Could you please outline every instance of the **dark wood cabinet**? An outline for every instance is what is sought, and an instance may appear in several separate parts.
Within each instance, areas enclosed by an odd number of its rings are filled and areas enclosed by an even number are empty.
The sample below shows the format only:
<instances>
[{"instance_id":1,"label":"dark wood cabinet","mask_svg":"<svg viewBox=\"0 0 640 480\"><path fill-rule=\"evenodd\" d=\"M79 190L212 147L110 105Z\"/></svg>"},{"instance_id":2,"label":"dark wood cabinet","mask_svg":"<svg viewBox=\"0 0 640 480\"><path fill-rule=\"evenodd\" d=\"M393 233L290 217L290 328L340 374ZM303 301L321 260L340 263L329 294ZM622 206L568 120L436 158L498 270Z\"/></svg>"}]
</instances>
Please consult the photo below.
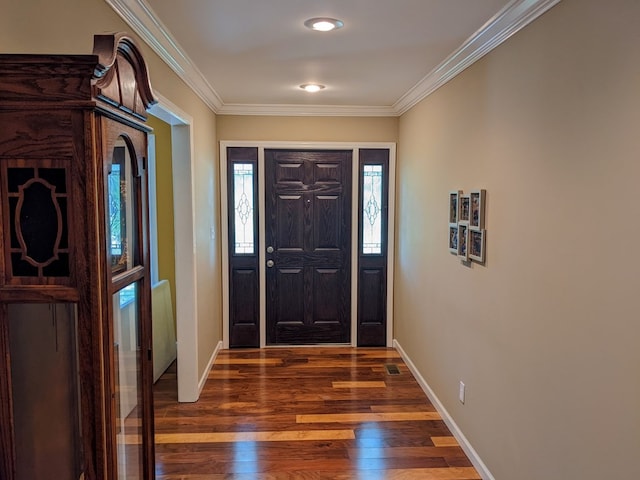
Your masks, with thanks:
<instances>
[{"instance_id":1,"label":"dark wood cabinet","mask_svg":"<svg viewBox=\"0 0 640 480\"><path fill-rule=\"evenodd\" d=\"M144 60L134 42L124 34L96 35L93 55L0 55L0 476L3 480L72 479L154 479L151 315L146 158L147 142L146 110L154 103Z\"/></svg>"}]
</instances>

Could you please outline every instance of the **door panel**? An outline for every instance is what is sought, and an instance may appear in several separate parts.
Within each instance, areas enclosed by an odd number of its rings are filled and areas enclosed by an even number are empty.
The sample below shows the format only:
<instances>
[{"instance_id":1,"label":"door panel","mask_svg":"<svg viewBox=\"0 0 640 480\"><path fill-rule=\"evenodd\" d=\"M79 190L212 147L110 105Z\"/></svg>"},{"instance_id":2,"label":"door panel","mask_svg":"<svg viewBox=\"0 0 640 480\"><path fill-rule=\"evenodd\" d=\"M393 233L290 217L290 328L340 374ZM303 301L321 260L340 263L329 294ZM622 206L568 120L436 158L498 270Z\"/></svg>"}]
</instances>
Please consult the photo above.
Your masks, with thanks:
<instances>
[{"instance_id":1,"label":"door panel","mask_svg":"<svg viewBox=\"0 0 640 480\"><path fill-rule=\"evenodd\" d=\"M340 317L340 313L338 309L339 301L335 301L340 297L340 275L341 273L339 269L332 269L318 268L314 270L313 308L314 314L313 316L316 323L332 323L337 324Z\"/></svg>"},{"instance_id":2,"label":"door panel","mask_svg":"<svg viewBox=\"0 0 640 480\"><path fill-rule=\"evenodd\" d=\"M273 247L273 252L267 251L267 344L280 344L346 343L350 341L350 319L351 151L305 151L265 150L266 192L266 245Z\"/></svg>"},{"instance_id":3,"label":"door panel","mask_svg":"<svg viewBox=\"0 0 640 480\"><path fill-rule=\"evenodd\" d=\"M254 327L258 313L257 311L258 301L257 295L258 289L258 283L257 272L253 269L236 269L231 272L232 277L231 282L231 287L236 295L242 298L244 302L237 302L233 304L233 310L234 326L248 325Z\"/></svg>"},{"instance_id":4,"label":"door panel","mask_svg":"<svg viewBox=\"0 0 640 480\"><path fill-rule=\"evenodd\" d=\"M7 328L11 355L10 373L12 406L15 448L15 479L47 479L52 478L69 479L78 478L82 469L81 440L79 421L79 405L77 325L75 306L59 304L8 304Z\"/></svg>"},{"instance_id":5,"label":"door panel","mask_svg":"<svg viewBox=\"0 0 640 480\"><path fill-rule=\"evenodd\" d=\"M304 247L304 199L302 195L277 195L277 220L276 225L277 231L276 233L280 249L293 249L302 251ZM266 242L270 245L272 243Z\"/></svg>"},{"instance_id":6,"label":"door panel","mask_svg":"<svg viewBox=\"0 0 640 480\"><path fill-rule=\"evenodd\" d=\"M339 164L327 163L319 163L314 165L314 176L316 184L331 184L338 185L342 183L342 169Z\"/></svg>"},{"instance_id":7,"label":"door panel","mask_svg":"<svg viewBox=\"0 0 640 480\"><path fill-rule=\"evenodd\" d=\"M278 286L285 294L276 295L275 298L277 302L277 317L279 323L298 324L302 325L304 317L304 272L302 268L278 268L276 271L277 277L276 281Z\"/></svg>"},{"instance_id":8,"label":"door panel","mask_svg":"<svg viewBox=\"0 0 640 480\"><path fill-rule=\"evenodd\" d=\"M299 186L303 186L304 170L304 163L293 161L289 163L279 163L275 166L276 170L275 169L276 180L279 184L283 184L287 183L292 184L296 184Z\"/></svg>"},{"instance_id":9,"label":"door panel","mask_svg":"<svg viewBox=\"0 0 640 480\"><path fill-rule=\"evenodd\" d=\"M319 195L315 197L314 220L314 251L325 250L340 250L342 242L340 236L341 233L340 222L342 218L341 205L341 198L336 195L331 196L327 195Z\"/></svg>"}]
</instances>

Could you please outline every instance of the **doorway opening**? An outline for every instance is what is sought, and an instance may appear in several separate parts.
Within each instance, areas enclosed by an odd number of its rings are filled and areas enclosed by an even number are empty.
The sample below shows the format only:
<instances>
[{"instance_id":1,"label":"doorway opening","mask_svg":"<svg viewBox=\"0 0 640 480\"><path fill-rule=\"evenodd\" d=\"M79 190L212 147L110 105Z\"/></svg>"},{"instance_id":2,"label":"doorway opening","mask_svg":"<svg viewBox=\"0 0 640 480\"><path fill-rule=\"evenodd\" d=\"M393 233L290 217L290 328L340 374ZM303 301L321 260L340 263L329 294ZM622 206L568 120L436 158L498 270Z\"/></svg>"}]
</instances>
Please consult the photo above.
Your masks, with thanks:
<instances>
[{"instance_id":1,"label":"doorway opening","mask_svg":"<svg viewBox=\"0 0 640 480\"><path fill-rule=\"evenodd\" d=\"M157 92L154 92L159 102L150 109L150 114L171 125L171 145L173 188L173 210L181 215L174 215L175 269L175 296L177 352L177 393L179 402L195 402L199 396L197 324L195 289L196 270L194 248L193 199L193 167L191 126L194 120L179 108Z\"/></svg>"}]
</instances>

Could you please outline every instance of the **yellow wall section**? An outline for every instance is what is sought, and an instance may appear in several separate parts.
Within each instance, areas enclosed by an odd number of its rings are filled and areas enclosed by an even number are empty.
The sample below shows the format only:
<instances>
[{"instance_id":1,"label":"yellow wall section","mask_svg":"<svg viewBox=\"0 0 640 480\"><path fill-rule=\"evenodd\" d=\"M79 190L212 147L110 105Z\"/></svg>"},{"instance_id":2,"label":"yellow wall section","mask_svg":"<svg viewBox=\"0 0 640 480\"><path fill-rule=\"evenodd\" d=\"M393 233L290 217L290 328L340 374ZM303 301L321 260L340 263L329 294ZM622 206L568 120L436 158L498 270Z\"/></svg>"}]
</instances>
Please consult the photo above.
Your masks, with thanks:
<instances>
[{"instance_id":1,"label":"yellow wall section","mask_svg":"<svg viewBox=\"0 0 640 480\"><path fill-rule=\"evenodd\" d=\"M158 252L158 276L159 280L165 279L169 281L171 290L171 296L174 318L176 318L175 277L175 255L174 222L173 185L172 160L171 126L165 122L153 116L149 116L147 124L154 129L156 152L156 188Z\"/></svg>"},{"instance_id":2,"label":"yellow wall section","mask_svg":"<svg viewBox=\"0 0 640 480\"><path fill-rule=\"evenodd\" d=\"M300 141L333 142L397 142L398 134L398 119L394 117L279 117L220 115L217 119L217 134L220 141L252 141L256 140L269 141Z\"/></svg>"},{"instance_id":3,"label":"yellow wall section","mask_svg":"<svg viewBox=\"0 0 640 480\"><path fill-rule=\"evenodd\" d=\"M640 478L640 465L636 460L640 445L640 325L638 311L640 257L637 253L640 228L637 211L640 174L640 28L640 1L565 0L401 117L398 168L397 246L395 288L395 335L497 480L588 480ZM487 188L487 265L466 267L447 250L447 196L449 190ZM466 404L457 400L459 380L466 384Z\"/></svg>"}]
</instances>

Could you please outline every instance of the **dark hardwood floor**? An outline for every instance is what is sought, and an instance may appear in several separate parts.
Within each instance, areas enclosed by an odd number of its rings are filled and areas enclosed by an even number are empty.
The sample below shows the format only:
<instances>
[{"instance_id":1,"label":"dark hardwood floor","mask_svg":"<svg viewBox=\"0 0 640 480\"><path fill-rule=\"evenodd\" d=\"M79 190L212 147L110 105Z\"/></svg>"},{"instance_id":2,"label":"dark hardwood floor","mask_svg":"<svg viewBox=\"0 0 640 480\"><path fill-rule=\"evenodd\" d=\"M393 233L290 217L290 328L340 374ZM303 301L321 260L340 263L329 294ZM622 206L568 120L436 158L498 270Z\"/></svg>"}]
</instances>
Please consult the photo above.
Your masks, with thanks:
<instances>
[{"instance_id":1,"label":"dark hardwood floor","mask_svg":"<svg viewBox=\"0 0 640 480\"><path fill-rule=\"evenodd\" d=\"M397 353L392 348L310 348L225 350L219 354L198 403L186 404L177 403L175 365L164 374L155 386L156 470L158 480L211 480L362 479L371 480L404 479L442 480L468 480L481 478L464 453ZM401 374L390 376L384 364L396 364Z\"/></svg>"}]
</instances>

